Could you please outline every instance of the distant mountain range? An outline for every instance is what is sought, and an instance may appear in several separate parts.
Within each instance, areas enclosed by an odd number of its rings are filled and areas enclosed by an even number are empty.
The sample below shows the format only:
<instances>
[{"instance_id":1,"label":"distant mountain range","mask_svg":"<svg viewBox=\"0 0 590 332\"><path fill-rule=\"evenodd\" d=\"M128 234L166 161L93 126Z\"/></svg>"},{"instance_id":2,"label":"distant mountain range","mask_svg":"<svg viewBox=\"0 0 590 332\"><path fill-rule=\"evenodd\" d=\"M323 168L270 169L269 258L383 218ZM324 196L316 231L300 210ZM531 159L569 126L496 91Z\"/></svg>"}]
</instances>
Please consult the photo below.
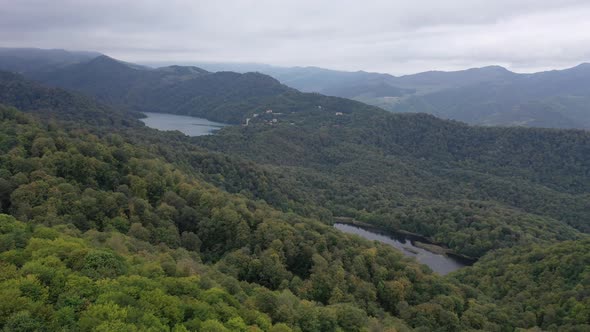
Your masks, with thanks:
<instances>
[{"instance_id":1,"label":"distant mountain range","mask_svg":"<svg viewBox=\"0 0 590 332\"><path fill-rule=\"evenodd\" d=\"M398 77L380 73L335 71L316 67L278 67L262 64L218 63L194 63L195 66L160 66L167 63L147 63L143 66L115 60L94 52L73 52L61 50L19 49L0 48L0 70L19 72L25 76L48 84L92 94L100 99L136 110L159 111L170 106L170 98L180 98L174 103L180 106L174 113L200 115L217 112L202 110L195 114L194 108L195 102L190 96L194 90L203 91L223 75L233 77L244 92L229 96L211 95L210 98L230 98L238 109L242 103L249 103L248 98L256 88L256 84L273 85L276 94L289 92L288 86L304 92L313 92L356 100L394 112L420 112L432 114L441 118L457 120L476 125L495 126L516 126L590 129L590 64L584 64L568 69L520 75L497 65L451 72L432 71ZM233 73L214 73L229 71L240 73L257 72L271 76L277 81L263 75L250 74L243 76ZM222 121L239 121L235 118L215 119ZM134 87L128 90L120 88L130 84ZM110 81L112 74L120 79ZM208 105L201 100L198 105ZM98 76L89 75L93 70ZM110 65L111 74L105 67Z\"/></svg>"},{"instance_id":2,"label":"distant mountain range","mask_svg":"<svg viewBox=\"0 0 590 332\"><path fill-rule=\"evenodd\" d=\"M28 78L48 86L70 90L96 98L100 102L116 109L141 112L158 112L197 116L220 122L235 124L245 123L247 118L269 110L279 113L297 114L301 117L317 113L319 104L325 112L347 112L352 109L357 110L379 110L378 108L345 98L329 97L313 93L302 93L281 83L272 77L258 73L210 72L196 67L182 66L170 66L154 69L123 62L104 55L100 55L88 61L62 66L57 66L49 70L22 73Z\"/></svg>"},{"instance_id":3,"label":"distant mountain range","mask_svg":"<svg viewBox=\"0 0 590 332\"><path fill-rule=\"evenodd\" d=\"M590 129L590 64L582 64L574 68L529 74L518 74L499 66L491 66L451 72L432 71L398 77L379 73L337 71L314 67L278 67L254 64L194 63L200 67L211 71L228 70L240 72L256 71L267 74L277 79L282 83L300 90L353 99L396 112L422 112L432 114L442 118L459 120L470 124L492 126L492 125Z\"/></svg>"}]
</instances>

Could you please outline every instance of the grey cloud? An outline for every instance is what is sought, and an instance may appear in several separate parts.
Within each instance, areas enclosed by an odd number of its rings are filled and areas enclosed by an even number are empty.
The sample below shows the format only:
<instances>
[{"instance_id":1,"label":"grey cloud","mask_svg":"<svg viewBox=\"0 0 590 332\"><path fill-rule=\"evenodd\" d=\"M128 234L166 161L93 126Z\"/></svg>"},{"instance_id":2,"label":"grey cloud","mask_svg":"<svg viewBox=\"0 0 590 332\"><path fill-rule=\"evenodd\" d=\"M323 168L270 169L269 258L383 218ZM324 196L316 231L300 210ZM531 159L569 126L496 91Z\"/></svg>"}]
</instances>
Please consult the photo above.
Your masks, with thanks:
<instances>
[{"instance_id":1,"label":"grey cloud","mask_svg":"<svg viewBox=\"0 0 590 332\"><path fill-rule=\"evenodd\" d=\"M299 1L251 0L199 1L172 0L100 1L58 0L51 1L15 0L0 0L0 46L19 46L95 50L129 61L232 61L268 63L278 65L309 65L348 70L371 70L399 74L434 69L448 70L493 64L500 64L517 71L529 71L568 66L589 60L590 50L590 22L590 2L575 0L552 1L544 0L453 0L391 1L379 0L362 2L350 0Z\"/></svg>"}]
</instances>

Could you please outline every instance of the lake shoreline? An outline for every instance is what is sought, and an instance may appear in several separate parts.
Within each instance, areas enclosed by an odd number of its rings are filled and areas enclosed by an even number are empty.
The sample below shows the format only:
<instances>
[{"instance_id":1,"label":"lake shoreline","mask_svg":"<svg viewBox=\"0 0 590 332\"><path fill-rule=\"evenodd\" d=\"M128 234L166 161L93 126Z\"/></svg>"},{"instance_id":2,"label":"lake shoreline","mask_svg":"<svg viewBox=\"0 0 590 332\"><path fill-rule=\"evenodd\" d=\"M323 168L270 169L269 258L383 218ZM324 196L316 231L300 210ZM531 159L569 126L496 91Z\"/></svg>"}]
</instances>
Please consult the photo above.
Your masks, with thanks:
<instances>
[{"instance_id":1,"label":"lake shoreline","mask_svg":"<svg viewBox=\"0 0 590 332\"><path fill-rule=\"evenodd\" d=\"M334 217L334 224L339 223L370 229L383 233L388 233L406 236L410 238L415 246L423 249L435 254L445 255L451 257L461 259L473 264L478 260L477 258L457 253L443 244L437 243L426 237L419 234L399 229L400 230L391 230L354 219L350 217Z\"/></svg>"},{"instance_id":2,"label":"lake shoreline","mask_svg":"<svg viewBox=\"0 0 590 332\"><path fill-rule=\"evenodd\" d=\"M190 137L195 137L214 134L217 131L229 125L222 123L216 122L203 118L186 115L180 115L169 113L142 112L143 117L138 119L148 127L163 131L178 131Z\"/></svg>"}]
</instances>

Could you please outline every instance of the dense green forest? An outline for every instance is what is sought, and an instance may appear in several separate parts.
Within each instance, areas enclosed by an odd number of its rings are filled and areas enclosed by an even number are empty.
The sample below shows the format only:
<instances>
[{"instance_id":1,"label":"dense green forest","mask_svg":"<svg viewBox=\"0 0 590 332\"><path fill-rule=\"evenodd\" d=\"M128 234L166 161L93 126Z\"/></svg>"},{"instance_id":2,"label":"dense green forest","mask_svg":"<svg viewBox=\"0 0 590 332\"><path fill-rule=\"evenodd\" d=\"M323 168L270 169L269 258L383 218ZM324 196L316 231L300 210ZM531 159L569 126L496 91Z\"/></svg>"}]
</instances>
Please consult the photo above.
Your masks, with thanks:
<instances>
[{"instance_id":1,"label":"dense green forest","mask_svg":"<svg viewBox=\"0 0 590 332\"><path fill-rule=\"evenodd\" d=\"M2 309L2 322L8 330L44 326L48 331L53 324L76 329L116 330L122 324L133 324L139 328L151 321L161 325L163 330L181 325L191 329L225 325L229 329L238 330L249 324L269 331L272 322L307 331L333 330L339 326L347 330L359 330L364 326L411 326L455 330L470 326L471 322L458 319L468 310L502 310L463 305L470 297L462 286L440 278L386 246L374 246L365 241L347 236L323 224L291 214L276 211L264 203L228 194L188 176L144 149L131 145L116 133L100 138L84 130L66 131L48 127L11 108L2 108L2 211L13 215L26 224L3 216L3 266L8 298L20 298L22 305ZM147 302L156 300L137 291L138 284L148 286L140 288L173 304L170 313ZM191 276L202 275L201 270L210 271L219 279L189 286ZM189 298L181 292L195 292L204 297ZM402 312L406 315L404 321L390 317ZM495 321L489 325L499 329L504 322ZM113 321L102 327L96 326L100 320ZM66 287L72 283L81 289Z\"/></svg>"},{"instance_id":2,"label":"dense green forest","mask_svg":"<svg viewBox=\"0 0 590 332\"><path fill-rule=\"evenodd\" d=\"M361 112L337 117L330 114L323 119L319 118L274 126L265 125L228 128L213 136L196 140L197 144L234 155L240 155L267 166L276 173L287 188L300 187L290 191L295 200L302 199L328 208L333 215L351 217L392 229L402 229L427 236L469 256L481 256L489 250L525 241L544 239L575 239L578 232L588 232L589 205L588 186L590 136L587 132L508 128L476 128L437 119L431 116L378 114L371 117Z\"/></svg>"},{"instance_id":3,"label":"dense green forest","mask_svg":"<svg viewBox=\"0 0 590 332\"><path fill-rule=\"evenodd\" d=\"M249 126L230 126L209 137L189 138L177 132L160 132L141 125L128 96L136 89L125 85L118 87L123 99L109 100L110 92L99 97L106 105L79 94L35 84L9 73L0 78L0 110L0 213L0 297L0 327L7 331L118 331L122 330L193 331L509 331L539 328L552 331L583 331L590 328L588 265L590 135L583 131L473 127L421 114L394 114L353 101L291 90L260 74L245 75L226 73L214 76L217 85L203 84L211 90L193 90L193 103L188 114L171 104L170 112L203 116L214 106L216 119L239 124L251 116ZM415 232L467 256L482 257L475 265L443 278L388 246L346 235L330 227L335 217L350 217L387 229ZM171 67L169 81L194 83L212 74L195 68ZM232 100L249 99L237 109ZM257 88L247 93L251 78ZM107 83L114 73L103 72Z\"/></svg>"},{"instance_id":4,"label":"dense green forest","mask_svg":"<svg viewBox=\"0 0 590 332\"><path fill-rule=\"evenodd\" d=\"M298 329L305 331L360 330L364 327L380 330L389 327L402 331L412 327L425 330L452 331L478 329L502 331L514 326L533 327L536 321L520 321L520 316L502 303L494 303L476 288L454 280L439 277L387 247L342 234L326 225L294 214L277 211L263 202L225 193L195 178L188 176L156 155L116 134L99 137L83 129L65 130L45 125L13 109L3 107L2 112L2 210L27 223L2 216L2 241L3 297L18 300L19 305L4 307L0 321L7 330L54 329L113 331L151 326L158 330L245 330L248 326L271 331ZM584 316L568 309L557 313L562 326L582 326ZM569 290L564 287L557 296L568 296ZM484 270L489 268L483 262L475 266ZM582 302L576 311L585 308Z\"/></svg>"},{"instance_id":5,"label":"dense green forest","mask_svg":"<svg viewBox=\"0 0 590 332\"><path fill-rule=\"evenodd\" d=\"M17 107L21 110L34 113L47 120L60 120L74 122L82 122L93 125L105 125L117 127L122 126L137 126L141 123L137 120L141 115L140 113L126 112L114 109L104 104L99 103L92 98L60 89L45 87L40 84L26 80L20 75L0 70L0 101L5 104Z\"/></svg>"},{"instance_id":6,"label":"dense green forest","mask_svg":"<svg viewBox=\"0 0 590 332\"><path fill-rule=\"evenodd\" d=\"M527 130L516 128L488 128L472 127L423 115L392 115L380 109L345 99L300 92L281 85L275 80L260 74L210 73L192 67L136 68L107 57L100 57L90 62L75 65L44 74L43 80L51 84L80 90L117 105L124 105L133 109L195 115L232 123L245 123L249 117L251 126L228 128L212 138L194 140L196 144L212 150L252 160L271 174L272 191L281 195L259 195L260 189L248 183L232 183L233 191L249 192L283 209L310 210L324 220L333 216L352 217L391 229L402 229L424 235L465 255L478 257L492 249L537 239L575 239L577 231L588 232L588 178L590 137L585 131ZM477 82L476 72L467 71L446 83L455 84L462 80ZM413 83L436 81L435 72ZM152 100L152 96L167 96L159 101ZM117 81L117 88L106 82ZM160 147L168 151L167 141ZM184 158L177 155L170 162ZM153 105L166 105L155 110Z\"/></svg>"},{"instance_id":7,"label":"dense green forest","mask_svg":"<svg viewBox=\"0 0 590 332\"><path fill-rule=\"evenodd\" d=\"M502 305L518 316L517 320L530 325L536 325L545 330L558 330L560 326L579 323L588 324L590 298L589 294L590 284L590 240L587 238L580 241L566 241L549 246L533 245L502 250L486 256L472 268L459 271L454 277L466 284L476 287L493 301ZM580 331L590 328L586 325L578 327Z\"/></svg>"}]
</instances>

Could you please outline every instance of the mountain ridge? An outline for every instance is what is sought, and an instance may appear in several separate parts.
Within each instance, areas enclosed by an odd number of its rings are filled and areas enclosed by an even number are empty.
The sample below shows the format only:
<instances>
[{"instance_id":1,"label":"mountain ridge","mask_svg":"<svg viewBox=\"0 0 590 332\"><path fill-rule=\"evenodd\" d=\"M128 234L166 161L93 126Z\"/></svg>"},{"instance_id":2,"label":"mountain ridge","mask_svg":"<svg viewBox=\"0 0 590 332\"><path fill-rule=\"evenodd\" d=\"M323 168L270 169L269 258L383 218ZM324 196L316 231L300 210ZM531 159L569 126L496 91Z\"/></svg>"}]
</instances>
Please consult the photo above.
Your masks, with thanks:
<instances>
[{"instance_id":1,"label":"mountain ridge","mask_svg":"<svg viewBox=\"0 0 590 332\"><path fill-rule=\"evenodd\" d=\"M434 71L398 76L377 73L336 71L317 67L282 67L245 65L242 69L238 64L227 64L228 69L242 71L254 70L269 74L285 84L306 92L315 92L353 99L396 112L426 112L448 119L453 119L477 125L487 125L573 128L590 129L590 109L584 105L589 104L589 95L584 92L582 100L571 100L569 93L578 87L569 85L569 90L563 89L557 93L552 90L551 77L561 77L569 75L573 78L586 79L590 76L586 69L589 64L583 63L571 68L533 73L516 73L497 65L454 71ZM501 90L494 90L495 95L484 95L482 89L493 89L504 84L512 86ZM479 99L468 103L460 101L464 97L475 93ZM524 92L537 90L533 96L523 95L514 100L521 90ZM556 97L551 99L537 100L548 92ZM210 68L216 70L223 69L223 64L216 64ZM521 85L528 80L532 82L522 90ZM448 102L441 101L439 96L443 96ZM455 100L459 100L458 105L451 105ZM585 86L584 80L577 86ZM207 68L206 62L203 67Z\"/></svg>"},{"instance_id":2,"label":"mountain ridge","mask_svg":"<svg viewBox=\"0 0 590 332\"><path fill-rule=\"evenodd\" d=\"M248 116L271 109L277 112L306 112L313 109L325 102L332 104L353 104L359 107L360 103L348 100L303 93L280 83L277 79L261 73L251 72L242 74L233 72L208 72L196 67L166 67L154 69L138 69L106 56L102 56L89 62L76 64L38 75L35 79L45 84L73 90L93 96L104 102L134 111L159 112L199 116L215 121L237 124L245 122Z\"/></svg>"},{"instance_id":3,"label":"mountain ridge","mask_svg":"<svg viewBox=\"0 0 590 332\"><path fill-rule=\"evenodd\" d=\"M137 81L148 80L152 86L157 79L167 84L190 79L199 74L205 75L208 66L211 73L228 70L243 72L254 71L269 75L283 83L304 92L313 92L352 99L395 112L425 112L447 119L453 119L476 125L524 126L590 129L590 92L586 88L590 75L588 63L582 63L571 68L526 74L514 73L501 66L494 65L455 71L433 71L399 76L361 71L349 72L326 69L318 67L278 67L260 64L241 64L204 63L202 68L189 69L185 66L150 68L119 61L120 70L139 69L138 73L122 75L121 79L128 80L130 76L142 76ZM57 65L23 73L28 77L50 84L60 84L64 87L78 89L90 94L92 89L83 91L84 85L76 87L80 80L69 82L51 82L50 75L82 62ZM132 96L117 95L113 100L105 100L109 103L118 100L120 107L129 107L134 110L145 109L151 111L163 110L163 106L148 108L139 99L131 102L121 100L137 98L142 94L150 94L144 88L131 92ZM104 85L105 91L98 92L99 99L114 95L130 83L114 81L111 91ZM152 72L168 72L170 76L166 79L150 77L158 76ZM186 105L195 105L194 101L184 100ZM176 111L188 114L189 108ZM234 117L225 121L243 121ZM4 64L0 56L0 69ZM10 61L3 66L10 67ZM107 60L101 55L102 61Z\"/></svg>"}]
</instances>

